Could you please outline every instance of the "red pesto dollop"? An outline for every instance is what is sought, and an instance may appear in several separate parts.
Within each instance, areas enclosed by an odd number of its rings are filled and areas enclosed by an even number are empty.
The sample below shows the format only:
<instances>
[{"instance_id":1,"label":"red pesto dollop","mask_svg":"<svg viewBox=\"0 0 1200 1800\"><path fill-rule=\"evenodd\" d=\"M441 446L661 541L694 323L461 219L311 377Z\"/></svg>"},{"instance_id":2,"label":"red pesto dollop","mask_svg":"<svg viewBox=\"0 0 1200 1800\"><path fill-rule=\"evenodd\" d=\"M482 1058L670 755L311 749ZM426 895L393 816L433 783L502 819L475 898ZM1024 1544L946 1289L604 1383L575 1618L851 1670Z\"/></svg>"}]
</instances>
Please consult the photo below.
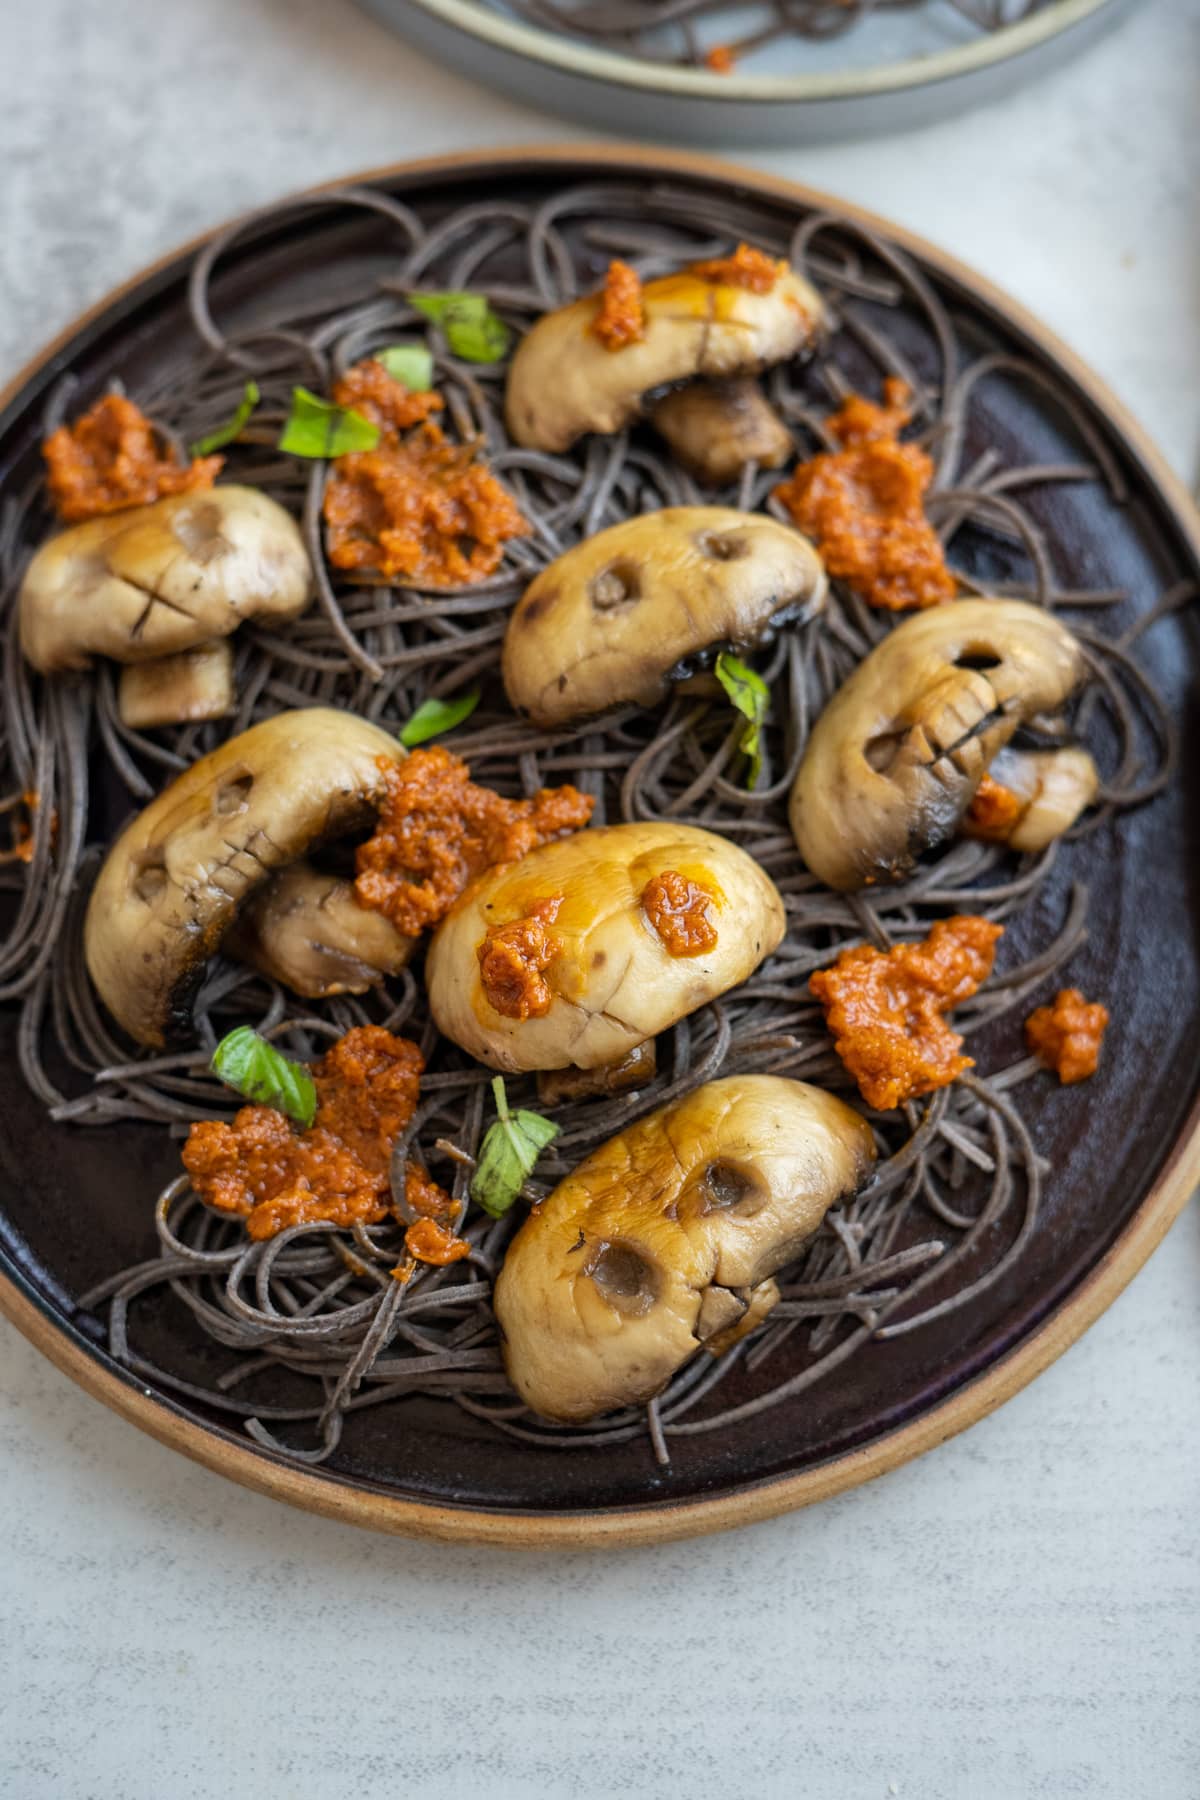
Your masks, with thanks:
<instances>
[{"instance_id":1,"label":"red pesto dollop","mask_svg":"<svg viewBox=\"0 0 1200 1800\"><path fill-rule=\"evenodd\" d=\"M710 912L715 898L710 889L674 870L668 869L651 878L641 893L642 908L669 955L680 958L698 956L714 949L719 937Z\"/></svg>"},{"instance_id":2,"label":"red pesto dollop","mask_svg":"<svg viewBox=\"0 0 1200 1800\"><path fill-rule=\"evenodd\" d=\"M531 800L510 800L471 782L467 764L440 745L415 751L398 764L380 758L386 793L372 837L357 850L355 892L360 903L384 914L404 934L414 936L440 921L472 881L494 864L517 862L537 846L583 828L591 817L595 800L570 786L540 790Z\"/></svg>"},{"instance_id":3,"label":"red pesto dollop","mask_svg":"<svg viewBox=\"0 0 1200 1800\"><path fill-rule=\"evenodd\" d=\"M643 338L645 321L641 282L634 269L618 258L609 263L599 310L590 329L609 351L617 351Z\"/></svg>"},{"instance_id":4,"label":"red pesto dollop","mask_svg":"<svg viewBox=\"0 0 1200 1800\"><path fill-rule=\"evenodd\" d=\"M704 59L706 67L712 72L724 75L732 73L736 60L735 52L730 45L718 44L710 48Z\"/></svg>"},{"instance_id":5,"label":"red pesto dollop","mask_svg":"<svg viewBox=\"0 0 1200 1800\"><path fill-rule=\"evenodd\" d=\"M352 367L331 391L335 403L361 412L381 428L381 439L374 449L335 458L327 481L323 503L328 557L337 568L363 571L429 588L471 585L491 575L500 566L506 541L528 535L529 527L510 493L486 466L479 443L453 444L428 415L444 405L436 393L412 393L373 359Z\"/></svg>"},{"instance_id":6,"label":"red pesto dollop","mask_svg":"<svg viewBox=\"0 0 1200 1800\"><path fill-rule=\"evenodd\" d=\"M780 274L787 271L787 262L772 257L741 242L734 253L727 257L702 261L690 265L690 273L707 282L738 287L760 294L772 291Z\"/></svg>"},{"instance_id":7,"label":"red pesto dollop","mask_svg":"<svg viewBox=\"0 0 1200 1800\"><path fill-rule=\"evenodd\" d=\"M565 897L559 893L534 903L525 915L506 924L489 927L477 950L483 994L495 1011L517 1020L543 1016L550 1010L554 995L543 973L564 947L551 930Z\"/></svg>"},{"instance_id":8,"label":"red pesto dollop","mask_svg":"<svg viewBox=\"0 0 1200 1800\"><path fill-rule=\"evenodd\" d=\"M244 1217L249 1237L264 1240L296 1224L319 1221L343 1228L380 1222L392 1209L389 1169L393 1146L415 1111L424 1064L418 1046L375 1025L349 1030L311 1070L319 1102L312 1127L301 1129L275 1108L255 1104L241 1108L232 1122L202 1121L191 1126L181 1159L197 1193L212 1207ZM457 1214L456 1203L421 1170L410 1164L406 1174L406 1201L420 1217L406 1235L406 1250L416 1259L445 1262L467 1254L467 1246L448 1255L446 1245L420 1228L430 1223L446 1229ZM423 1255L426 1239L438 1255Z\"/></svg>"},{"instance_id":9,"label":"red pesto dollop","mask_svg":"<svg viewBox=\"0 0 1200 1800\"><path fill-rule=\"evenodd\" d=\"M1080 989L1068 988L1059 991L1053 1003L1036 1009L1026 1021L1025 1032L1029 1048L1067 1085L1089 1078L1097 1069L1109 1013L1101 1003L1088 1003Z\"/></svg>"},{"instance_id":10,"label":"red pesto dollop","mask_svg":"<svg viewBox=\"0 0 1200 1800\"><path fill-rule=\"evenodd\" d=\"M773 491L798 528L813 539L830 574L844 581L870 605L887 610L923 609L955 598L956 582L946 565L943 547L924 513L924 498L933 477L933 460L915 444L899 442L899 432L911 417L909 388L895 377L884 382L885 403L882 407L854 394L826 422L841 450L821 453L801 464Z\"/></svg>"},{"instance_id":11,"label":"red pesto dollop","mask_svg":"<svg viewBox=\"0 0 1200 1800\"><path fill-rule=\"evenodd\" d=\"M963 830L968 835L992 841L1005 842L1025 810L1025 804L1017 794L985 773L963 818Z\"/></svg>"},{"instance_id":12,"label":"red pesto dollop","mask_svg":"<svg viewBox=\"0 0 1200 1800\"><path fill-rule=\"evenodd\" d=\"M160 443L150 421L132 401L119 394L102 396L82 417L53 431L43 445L49 493L60 518L70 524L152 502L167 496L211 487L225 460L218 455L181 463L171 445Z\"/></svg>"},{"instance_id":13,"label":"red pesto dollop","mask_svg":"<svg viewBox=\"0 0 1200 1800\"><path fill-rule=\"evenodd\" d=\"M948 1027L944 1016L953 1006L973 995L992 970L996 941L1004 927L976 916L959 915L935 922L924 941L897 945L885 953L865 944L842 951L832 966L810 976L810 989L823 1006L836 1049L869 1105L882 1111L949 1084L974 1062L961 1054L962 1038Z\"/></svg>"}]
</instances>

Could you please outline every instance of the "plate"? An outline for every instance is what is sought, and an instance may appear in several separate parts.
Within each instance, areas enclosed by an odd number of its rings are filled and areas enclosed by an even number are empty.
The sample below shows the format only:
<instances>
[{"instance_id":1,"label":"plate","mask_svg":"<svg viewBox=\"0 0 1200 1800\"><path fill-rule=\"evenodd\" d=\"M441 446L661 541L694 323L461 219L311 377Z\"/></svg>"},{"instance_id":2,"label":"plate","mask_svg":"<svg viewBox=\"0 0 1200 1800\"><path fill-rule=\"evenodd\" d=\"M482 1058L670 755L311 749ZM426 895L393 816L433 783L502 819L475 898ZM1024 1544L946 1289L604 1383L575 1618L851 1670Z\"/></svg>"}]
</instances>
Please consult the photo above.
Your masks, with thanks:
<instances>
[{"instance_id":1,"label":"plate","mask_svg":"<svg viewBox=\"0 0 1200 1800\"><path fill-rule=\"evenodd\" d=\"M986 36L970 31L944 6L931 26L909 11L887 12L825 46L772 45L729 74L662 64L608 50L524 22L491 0L359 0L368 12L421 49L486 86L497 88L534 107L619 134L706 146L784 146L875 135L924 126L998 99L1026 81L1051 72L1094 42L1132 8L1133 0L1057 0L1027 19Z\"/></svg>"},{"instance_id":2,"label":"plate","mask_svg":"<svg viewBox=\"0 0 1200 1800\"><path fill-rule=\"evenodd\" d=\"M51 1131L18 1074L15 1012L0 1010L0 1061L6 1099L0 1123L0 1306L47 1355L89 1391L160 1440L245 1484L310 1509L384 1530L518 1546L632 1544L722 1529L807 1504L892 1468L983 1416L1047 1365L1106 1307L1162 1237L1200 1173L1200 733L1188 697L1200 659L1195 610L1167 615L1142 640L1144 665L1181 735L1180 775L1159 798L1062 853L1038 898L1036 927L1044 943L1081 873L1092 882L1091 939L1071 966L1071 981L1100 989L1114 1016L1110 1050L1091 1084L1061 1092L1049 1079L1030 1085L1027 1118L1054 1168L1041 1214L1022 1251L978 1302L886 1344L876 1342L770 1413L680 1441L667 1468L655 1467L642 1440L570 1453L511 1441L442 1402L408 1398L358 1414L331 1462L310 1470L249 1442L215 1412L112 1360L97 1322L75 1304L88 1288L153 1250L150 1203L172 1158L158 1133L133 1125ZM1078 587L1117 584L1132 593L1131 619L1167 587L1200 577L1200 524L1188 499L1145 438L1091 373L1021 309L933 246L856 210L776 179L683 154L571 148L503 151L406 165L358 178L358 187L396 198L433 225L453 206L483 201L520 206L550 199L573 181L644 198L648 185L702 219L731 206L748 234L787 241L796 226L826 207L905 252L951 310L957 335L973 354L1029 358L1044 379L1014 379L999 364L979 402L989 438L1017 460L1079 461L1078 425L1062 408L1068 401L1097 439L1125 496L1118 505L1097 481L1050 488L1040 520L1063 579ZM0 495L12 494L36 467L43 405L67 370L91 393L119 374L134 391L166 381L192 343L184 298L196 243L132 281L70 329L11 384L0 408ZM270 301L355 296L389 271L394 255L388 219L343 205L332 187L245 221L218 266L212 295L222 318L252 323ZM169 1300L153 1309L148 1329L159 1356L179 1355L195 1379L214 1354ZM920 369L922 342L912 334L905 347Z\"/></svg>"}]
</instances>

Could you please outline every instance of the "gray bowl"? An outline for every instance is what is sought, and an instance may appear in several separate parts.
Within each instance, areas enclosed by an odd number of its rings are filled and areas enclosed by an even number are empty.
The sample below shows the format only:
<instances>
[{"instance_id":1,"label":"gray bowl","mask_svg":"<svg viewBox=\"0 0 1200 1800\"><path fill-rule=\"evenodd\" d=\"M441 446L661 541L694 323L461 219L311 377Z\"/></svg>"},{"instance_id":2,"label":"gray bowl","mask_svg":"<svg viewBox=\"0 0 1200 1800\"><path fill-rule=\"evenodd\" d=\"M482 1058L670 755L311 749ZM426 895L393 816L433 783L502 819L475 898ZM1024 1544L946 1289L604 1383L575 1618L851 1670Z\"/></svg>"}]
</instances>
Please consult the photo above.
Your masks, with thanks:
<instances>
[{"instance_id":1,"label":"gray bowl","mask_svg":"<svg viewBox=\"0 0 1200 1800\"><path fill-rule=\"evenodd\" d=\"M997 98L1036 75L1049 72L1086 47L1133 7L1134 0L1060 0L1023 22L959 46L872 67L806 74L716 74L596 49L575 39L519 23L479 0L359 0L366 10L424 51L487 86L496 87L533 106L617 133L707 145L787 145L885 133L928 124Z\"/></svg>"}]
</instances>

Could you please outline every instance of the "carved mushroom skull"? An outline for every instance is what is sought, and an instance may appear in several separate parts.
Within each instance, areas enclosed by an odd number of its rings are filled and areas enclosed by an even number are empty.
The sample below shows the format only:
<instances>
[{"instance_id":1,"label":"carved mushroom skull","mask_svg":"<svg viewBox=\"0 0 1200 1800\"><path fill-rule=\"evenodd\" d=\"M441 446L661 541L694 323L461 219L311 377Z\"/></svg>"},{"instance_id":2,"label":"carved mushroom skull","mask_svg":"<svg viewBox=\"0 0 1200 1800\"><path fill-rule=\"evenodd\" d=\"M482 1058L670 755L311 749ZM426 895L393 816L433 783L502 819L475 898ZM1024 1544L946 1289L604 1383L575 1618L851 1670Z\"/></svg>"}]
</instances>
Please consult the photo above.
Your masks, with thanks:
<instances>
[{"instance_id":1,"label":"carved mushroom skull","mask_svg":"<svg viewBox=\"0 0 1200 1800\"><path fill-rule=\"evenodd\" d=\"M647 822L591 829L537 848L520 862L491 869L462 898L438 928L427 956L426 981L431 1012L440 1030L477 1059L501 1070L590 1069L621 1062L635 1047L723 992L742 983L782 939L785 922L782 902L770 878L742 849L714 834L691 827ZM546 1010L537 1016L513 1017L496 1009L484 989L479 952L490 930L528 917L531 909L556 896L562 899L551 929L557 948L544 972L549 994ZM672 955L643 907L649 883L671 870L705 889L716 940L703 955Z\"/></svg>"},{"instance_id":2,"label":"carved mushroom skull","mask_svg":"<svg viewBox=\"0 0 1200 1800\"><path fill-rule=\"evenodd\" d=\"M85 921L85 956L93 983L114 1018L137 1042L156 1047L188 1033L192 1002L208 959L217 949L241 904L278 870L302 858L314 845L370 825L385 790L381 764L404 756L394 737L356 716L324 707L282 713L243 732L187 769L127 825L110 850L91 896Z\"/></svg>"},{"instance_id":3,"label":"carved mushroom skull","mask_svg":"<svg viewBox=\"0 0 1200 1800\"><path fill-rule=\"evenodd\" d=\"M808 867L827 885L840 890L900 880L912 870L919 855L953 835L991 761L1021 725L1061 707L1083 678L1086 663L1076 638L1046 610L1015 600L978 599L951 603L910 617L877 645L836 693L815 724L793 787L789 811L794 837Z\"/></svg>"},{"instance_id":4,"label":"carved mushroom skull","mask_svg":"<svg viewBox=\"0 0 1200 1800\"><path fill-rule=\"evenodd\" d=\"M300 861L280 871L254 893L238 915L222 946L227 953L306 998L324 998L344 993L361 994L406 966L419 940L400 933L384 915L359 903L352 882Z\"/></svg>"},{"instance_id":5,"label":"carved mushroom skull","mask_svg":"<svg viewBox=\"0 0 1200 1800\"><path fill-rule=\"evenodd\" d=\"M183 651L233 632L245 619L286 620L303 613L313 595L313 572L297 524L281 506L258 491L235 485L173 496L77 524L50 538L32 558L19 595L20 638L25 657L41 672L87 668L96 654L124 663L139 663Z\"/></svg>"},{"instance_id":6,"label":"carved mushroom skull","mask_svg":"<svg viewBox=\"0 0 1200 1800\"><path fill-rule=\"evenodd\" d=\"M665 390L697 378L722 378L752 374L795 355L813 341L824 320L824 306L816 290L794 272L784 268L766 293L706 278L687 270L646 282L641 291L644 318L643 337L612 352L591 330L601 308L600 296L592 294L541 317L526 335L515 353L508 377L506 411L509 434L518 444L551 452L564 452L584 433L614 433L639 416L647 403Z\"/></svg>"},{"instance_id":7,"label":"carved mushroom skull","mask_svg":"<svg viewBox=\"0 0 1200 1800\"><path fill-rule=\"evenodd\" d=\"M812 545L796 531L768 517L720 507L678 507L634 517L597 534L564 553L534 579L511 614L503 646L502 675L510 701L542 727L552 727L630 700L649 705L662 698L671 680L717 649L750 647L781 624L812 616L825 605L827 587L824 568Z\"/></svg>"},{"instance_id":8,"label":"carved mushroom skull","mask_svg":"<svg viewBox=\"0 0 1200 1800\"><path fill-rule=\"evenodd\" d=\"M527 1220L509 1248L494 1291L509 1378L527 1404L546 1418L574 1422L652 1398L702 1343L718 1348L766 1314L779 1295L771 1276L795 1256L833 1204L859 1189L874 1160L873 1136L861 1117L836 1097L807 1084L763 1074L716 1080L632 1125L589 1155Z\"/></svg>"}]
</instances>

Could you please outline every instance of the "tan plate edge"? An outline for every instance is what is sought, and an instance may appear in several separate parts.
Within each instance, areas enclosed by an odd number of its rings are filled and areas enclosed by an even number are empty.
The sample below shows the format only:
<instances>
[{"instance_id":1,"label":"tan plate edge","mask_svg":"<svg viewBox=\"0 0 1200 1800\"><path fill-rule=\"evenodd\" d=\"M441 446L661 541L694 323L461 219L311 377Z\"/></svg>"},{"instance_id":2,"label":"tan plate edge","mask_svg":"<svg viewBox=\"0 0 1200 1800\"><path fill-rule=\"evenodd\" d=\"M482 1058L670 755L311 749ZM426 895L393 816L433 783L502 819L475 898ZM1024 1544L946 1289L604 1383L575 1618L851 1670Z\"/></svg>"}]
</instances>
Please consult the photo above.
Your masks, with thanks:
<instances>
[{"instance_id":1,"label":"tan plate edge","mask_svg":"<svg viewBox=\"0 0 1200 1800\"><path fill-rule=\"evenodd\" d=\"M1094 1269L1031 1336L960 1391L907 1425L826 1464L726 1495L673 1505L542 1515L428 1503L382 1495L272 1460L261 1452L218 1438L102 1366L58 1328L13 1282L0 1275L0 1310L36 1348L88 1393L162 1443L246 1487L317 1514L371 1529L422 1538L522 1549L620 1548L676 1540L746 1525L831 1497L902 1465L991 1413L1060 1356L1110 1305L1153 1252L1200 1182L1200 1101L1191 1111L1159 1177L1133 1219ZM585 143L466 152L377 168L284 198L319 200L332 190L391 177L426 179L485 164L493 174L510 165L553 167L581 162L731 181L771 198L839 212L895 241L1005 314L1066 370L1097 408L1114 420L1176 513L1176 522L1200 561L1200 517L1186 489L1136 420L1082 361L1021 305L962 263L919 237L861 208L791 182L701 154ZM153 263L73 321L0 392L1 410L48 361L123 295L208 240L210 230Z\"/></svg>"}]
</instances>

